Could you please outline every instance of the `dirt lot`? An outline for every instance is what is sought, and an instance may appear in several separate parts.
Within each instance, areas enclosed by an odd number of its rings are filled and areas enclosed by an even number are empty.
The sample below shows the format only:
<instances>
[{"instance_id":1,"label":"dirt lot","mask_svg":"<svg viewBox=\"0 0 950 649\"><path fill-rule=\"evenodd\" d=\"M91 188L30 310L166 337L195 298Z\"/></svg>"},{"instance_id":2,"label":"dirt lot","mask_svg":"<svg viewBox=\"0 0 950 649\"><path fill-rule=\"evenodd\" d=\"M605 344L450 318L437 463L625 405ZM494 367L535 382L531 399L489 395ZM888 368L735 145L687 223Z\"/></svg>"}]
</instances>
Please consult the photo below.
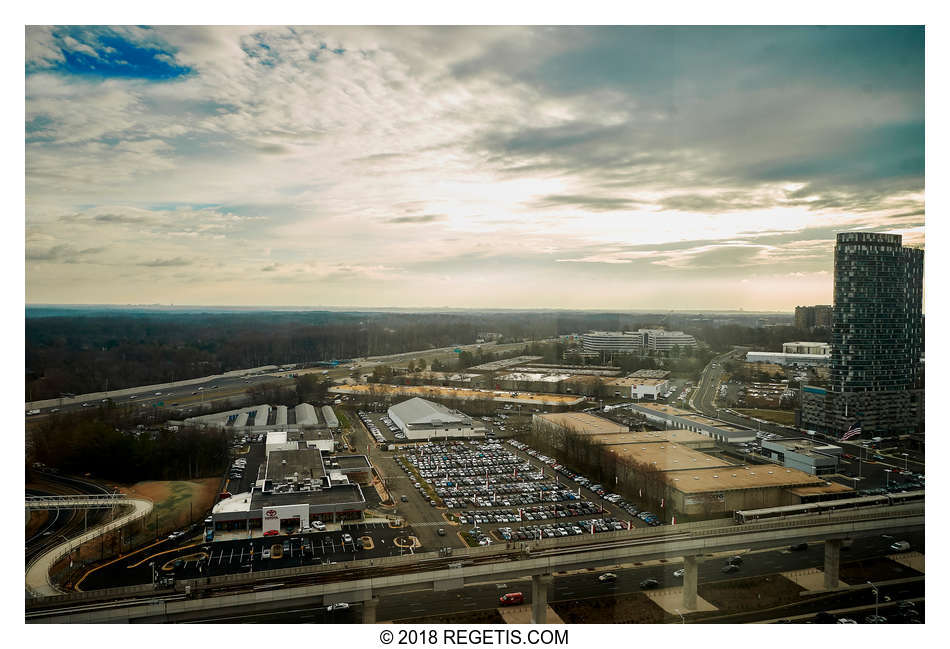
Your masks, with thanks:
<instances>
[{"instance_id":1,"label":"dirt lot","mask_svg":"<svg viewBox=\"0 0 950 649\"><path fill-rule=\"evenodd\" d=\"M563 620L566 624L591 623L603 624L618 623L661 623L669 616L666 612L641 593L634 593L616 597L602 597L578 600L574 602L552 602L551 607Z\"/></svg>"},{"instance_id":2,"label":"dirt lot","mask_svg":"<svg viewBox=\"0 0 950 649\"><path fill-rule=\"evenodd\" d=\"M761 609L800 601L801 586L779 575L766 576L700 584L697 593L705 600L718 607L720 613Z\"/></svg>"},{"instance_id":3,"label":"dirt lot","mask_svg":"<svg viewBox=\"0 0 950 649\"><path fill-rule=\"evenodd\" d=\"M792 411L757 409L736 409L736 411L752 417L758 418L784 425L793 426L795 421L795 413Z\"/></svg>"},{"instance_id":4,"label":"dirt lot","mask_svg":"<svg viewBox=\"0 0 950 649\"><path fill-rule=\"evenodd\" d=\"M137 483L131 486L120 488L123 493L150 498L156 505L150 520L150 526L157 520L160 534L189 524L191 518L197 519L204 516L214 503L220 481L217 477L192 481L150 481Z\"/></svg>"},{"instance_id":5,"label":"dirt lot","mask_svg":"<svg viewBox=\"0 0 950 649\"><path fill-rule=\"evenodd\" d=\"M436 624L504 624L505 622L496 608L478 611L464 612L449 614L394 620L395 623L413 624L417 625Z\"/></svg>"},{"instance_id":6,"label":"dirt lot","mask_svg":"<svg viewBox=\"0 0 950 649\"><path fill-rule=\"evenodd\" d=\"M886 558L877 558L847 563L840 566L839 579L849 584L860 584L869 581L882 581L919 576L921 573L908 567Z\"/></svg>"}]
</instances>

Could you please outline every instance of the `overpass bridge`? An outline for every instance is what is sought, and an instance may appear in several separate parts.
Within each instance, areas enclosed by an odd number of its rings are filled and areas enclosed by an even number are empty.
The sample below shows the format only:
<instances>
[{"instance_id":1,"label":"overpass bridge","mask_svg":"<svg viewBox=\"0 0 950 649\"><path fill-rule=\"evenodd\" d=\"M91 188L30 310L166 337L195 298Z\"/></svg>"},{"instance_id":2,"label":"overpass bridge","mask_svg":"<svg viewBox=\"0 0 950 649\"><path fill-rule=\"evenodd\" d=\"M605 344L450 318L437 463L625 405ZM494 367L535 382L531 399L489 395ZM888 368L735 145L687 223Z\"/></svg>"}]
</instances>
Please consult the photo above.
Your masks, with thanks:
<instances>
[{"instance_id":1,"label":"overpass bridge","mask_svg":"<svg viewBox=\"0 0 950 649\"><path fill-rule=\"evenodd\" d=\"M126 525L147 517L152 510L153 504L151 500L143 498L134 498L119 494L100 494L98 495L82 495L27 497L26 509L31 509L31 500L44 501L32 503L34 509L69 508L76 509L124 507L122 515L85 531L80 536L66 540L32 559L26 567L25 579L27 591L33 596L43 598L63 593L50 579L50 569L61 559L69 555L83 544Z\"/></svg>"},{"instance_id":2,"label":"overpass bridge","mask_svg":"<svg viewBox=\"0 0 950 649\"><path fill-rule=\"evenodd\" d=\"M621 563L683 556L686 570L683 588L683 610L696 610L698 564L706 554L750 548L757 549L823 539L825 544L825 585L828 590L837 588L841 541L859 535L908 531L924 527L924 508L919 504L859 512L837 512L741 525L719 521L680 525L662 529L643 529L600 534L596 540L571 537L498 547L470 548L447 557L438 553L351 562L342 565L304 567L178 582L174 591L158 592L147 586L38 599L28 603L26 622L105 623L197 621L210 616L246 612L249 607L258 612L323 605L339 602L363 602L363 622L374 623L380 596L400 596L419 588L446 591L485 581L500 581L530 576L532 580L532 623L545 622L548 590L557 572L601 568Z\"/></svg>"},{"instance_id":3,"label":"overpass bridge","mask_svg":"<svg viewBox=\"0 0 950 649\"><path fill-rule=\"evenodd\" d=\"M61 495L27 496L25 500L25 507L27 511L36 510L65 509L99 509L132 504L133 499L124 494L83 494L79 495Z\"/></svg>"}]
</instances>

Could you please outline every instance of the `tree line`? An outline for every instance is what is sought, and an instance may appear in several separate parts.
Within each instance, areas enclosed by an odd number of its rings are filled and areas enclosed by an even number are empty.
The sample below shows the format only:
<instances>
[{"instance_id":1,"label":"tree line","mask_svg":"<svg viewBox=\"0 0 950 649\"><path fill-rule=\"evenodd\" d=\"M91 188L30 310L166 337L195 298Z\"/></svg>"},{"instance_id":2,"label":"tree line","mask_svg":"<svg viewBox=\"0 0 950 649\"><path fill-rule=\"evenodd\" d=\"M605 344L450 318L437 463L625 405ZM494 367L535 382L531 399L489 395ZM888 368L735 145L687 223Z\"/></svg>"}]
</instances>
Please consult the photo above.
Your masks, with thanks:
<instances>
[{"instance_id":1,"label":"tree line","mask_svg":"<svg viewBox=\"0 0 950 649\"><path fill-rule=\"evenodd\" d=\"M78 412L52 416L32 432L29 459L64 472L127 483L149 480L189 480L221 476L229 461L229 434L223 431L182 428L178 430L154 430L132 427L118 415L110 416L106 409L101 412Z\"/></svg>"}]
</instances>

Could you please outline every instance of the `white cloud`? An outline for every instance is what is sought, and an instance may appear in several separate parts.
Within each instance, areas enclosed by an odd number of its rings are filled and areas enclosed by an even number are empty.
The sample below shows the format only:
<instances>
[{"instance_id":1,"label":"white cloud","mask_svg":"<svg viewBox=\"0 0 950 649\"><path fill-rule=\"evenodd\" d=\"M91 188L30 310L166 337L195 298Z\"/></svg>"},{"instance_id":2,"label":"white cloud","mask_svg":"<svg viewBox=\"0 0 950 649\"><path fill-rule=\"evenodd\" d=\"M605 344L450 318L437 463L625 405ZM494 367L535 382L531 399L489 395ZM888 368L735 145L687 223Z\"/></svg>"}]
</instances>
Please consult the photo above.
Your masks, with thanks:
<instances>
[{"instance_id":1,"label":"white cloud","mask_svg":"<svg viewBox=\"0 0 950 649\"><path fill-rule=\"evenodd\" d=\"M787 199L807 184L777 180L746 187L707 171L735 156L754 161L767 134L770 146L796 157L815 145L762 121L747 124L749 133L715 127L735 122L728 103L683 104L690 130L669 158L655 157L648 132L641 141L629 135L668 119L620 85L585 92L551 92L529 78L553 54L579 46L549 29L439 29L195 27L117 28L124 37L155 50L154 60L187 68L190 73L167 81L84 78L47 70L27 76L26 115L32 127L27 145L27 237L44 251L68 244L79 250L108 246L96 259L109 271L86 270L66 278L74 295L97 295L91 284L113 280L117 268L128 268L128 294L138 291L142 273L168 273L169 291L183 285L164 261L187 260L196 278L213 266L215 283L202 294L200 281L188 282L187 293L200 303L238 296L241 281L258 288L246 294L298 304L301 286L313 303L354 303L356 294L385 305L398 298L378 287L400 282L419 299L444 303L445 276L458 286L458 299L491 302L499 288L483 279L503 263L505 278L556 307L556 293L572 286L605 304L619 293L633 268L654 278L703 268L714 274L737 264L767 269L828 258L828 241L802 242L800 246L752 245L749 233L798 231L827 224L880 226L882 210L856 215L839 208L816 209ZM812 92L805 84L787 88L786 100L764 88L743 95L774 118L797 124L806 118L787 107ZM911 233L924 219L909 212L922 204L922 193L906 190L879 199L898 226ZM27 29L27 61L46 68L63 59L49 28ZM852 118L835 110L851 101L848 88L813 98L826 128L838 128ZM36 299L52 299L64 280L30 266L27 283ZM883 121L906 113L905 100L882 92L867 109ZM65 37L62 46L95 56L97 42ZM535 152L526 138L537 131L551 140ZM659 248L682 239L704 242L680 251ZM598 288L571 273L598 273ZM581 133L607 133L599 147ZM614 159L625 161L619 172L606 167Z\"/></svg>"}]
</instances>

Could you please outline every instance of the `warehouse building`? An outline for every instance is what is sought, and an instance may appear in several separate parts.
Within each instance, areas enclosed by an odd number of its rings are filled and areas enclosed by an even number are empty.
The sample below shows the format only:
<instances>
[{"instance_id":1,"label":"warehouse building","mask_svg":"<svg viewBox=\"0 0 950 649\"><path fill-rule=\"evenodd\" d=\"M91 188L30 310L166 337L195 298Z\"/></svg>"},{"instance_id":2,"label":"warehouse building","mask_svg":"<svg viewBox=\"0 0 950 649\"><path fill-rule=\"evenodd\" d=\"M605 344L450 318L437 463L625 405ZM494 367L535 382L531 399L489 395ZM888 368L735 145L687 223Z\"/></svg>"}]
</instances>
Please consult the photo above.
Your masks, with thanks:
<instances>
[{"instance_id":1,"label":"warehouse building","mask_svg":"<svg viewBox=\"0 0 950 649\"><path fill-rule=\"evenodd\" d=\"M634 378L666 379L671 375L671 371L656 369L641 369L629 374L629 377Z\"/></svg>"},{"instance_id":2,"label":"warehouse building","mask_svg":"<svg viewBox=\"0 0 950 649\"><path fill-rule=\"evenodd\" d=\"M554 434L574 433L588 435L598 435L629 432L629 427L604 418L587 413L579 412L568 412L564 413L535 414L532 417L532 422L536 429Z\"/></svg>"},{"instance_id":3,"label":"warehouse building","mask_svg":"<svg viewBox=\"0 0 950 649\"><path fill-rule=\"evenodd\" d=\"M650 399L655 400L669 389L669 383L666 379L625 377L621 378L609 379L604 381L609 393L616 397L635 399Z\"/></svg>"},{"instance_id":4,"label":"warehouse building","mask_svg":"<svg viewBox=\"0 0 950 649\"><path fill-rule=\"evenodd\" d=\"M670 406L664 404L646 403L634 403L627 406L631 411L641 414L653 424L665 428L681 428L707 435L718 441L729 443L735 443L755 440L755 430L745 429Z\"/></svg>"},{"instance_id":5,"label":"warehouse building","mask_svg":"<svg viewBox=\"0 0 950 649\"><path fill-rule=\"evenodd\" d=\"M606 450L617 457L653 470L666 472L677 471L691 471L697 469L732 467L737 466L732 462L677 444L665 442L658 443L611 444ZM620 479L626 481L630 480L630 475L620 475Z\"/></svg>"},{"instance_id":6,"label":"warehouse building","mask_svg":"<svg viewBox=\"0 0 950 649\"><path fill-rule=\"evenodd\" d=\"M584 397L559 394L539 393L438 386L419 386L376 384L356 385L337 386L329 389L330 393L347 395L378 400L402 396L407 397L422 397L489 401L534 407L558 407L565 408L577 405L585 401Z\"/></svg>"},{"instance_id":7,"label":"warehouse building","mask_svg":"<svg viewBox=\"0 0 950 649\"><path fill-rule=\"evenodd\" d=\"M762 440L762 454L783 463L785 467L794 468L813 475L821 475L837 473L840 457L842 450L840 446L818 442L805 438L784 438L786 439Z\"/></svg>"},{"instance_id":8,"label":"warehouse building","mask_svg":"<svg viewBox=\"0 0 950 649\"><path fill-rule=\"evenodd\" d=\"M794 493L794 489L811 487L818 488L827 486L824 480L796 469L765 465L701 468L682 471L669 471L661 474L666 499L671 503L674 511L702 518L725 515L738 510L764 508L798 504L802 498Z\"/></svg>"},{"instance_id":9,"label":"warehouse building","mask_svg":"<svg viewBox=\"0 0 950 649\"><path fill-rule=\"evenodd\" d=\"M770 363L785 366L807 366L828 365L830 362L830 356L826 354L805 354L778 352L757 352L751 351L746 353L746 361L752 363Z\"/></svg>"},{"instance_id":10,"label":"warehouse building","mask_svg":"<svg viewBox=\"0 0 950 649\"><path fill-rule=\"evenodd\" d=\"M543 356L520 356L512 358L497 360L468 368L468 372L493 372L537 361L542 360Z\"/></svg>"},{"instance_id":11,"label":"warehouse building","mask_svg":"<svg viewBox=\"0 0 950 649\"><path fill-rule=\"evenodd\" d=\"M458 411L450 409L438 403L416 397L392 406L388 410L388 416L399 429L411 440L427 440L441 438L483 437L485 433L484 428L476 428L472 418Z\"/></svg>"},{"instance_id":12,"label":"warehouse building","mask_svg":"<svg viewBox=\"0 0 950 649\"><path fill-rule=\"evenodd\" d=\"M670 430L631 432L622 432L592 435L590 440L604 445L651 444L675 444L683 447L695 449L713 449L717 446L714 439L708 436L683 429L672 429Z\"/></svg>"}]
</instances>

